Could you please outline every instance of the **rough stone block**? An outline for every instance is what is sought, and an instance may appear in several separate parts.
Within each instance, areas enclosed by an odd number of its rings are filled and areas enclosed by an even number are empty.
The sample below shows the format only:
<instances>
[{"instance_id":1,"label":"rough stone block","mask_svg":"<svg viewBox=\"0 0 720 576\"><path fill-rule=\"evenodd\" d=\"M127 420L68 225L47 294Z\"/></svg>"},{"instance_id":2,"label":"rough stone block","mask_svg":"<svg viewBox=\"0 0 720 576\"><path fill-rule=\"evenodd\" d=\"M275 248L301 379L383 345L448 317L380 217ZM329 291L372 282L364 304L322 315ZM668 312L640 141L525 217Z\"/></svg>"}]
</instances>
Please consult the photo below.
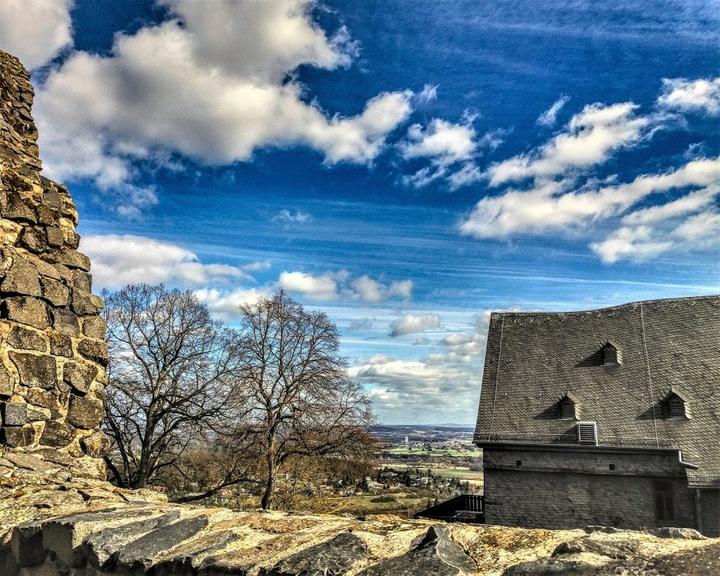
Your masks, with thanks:
<instances>
[{"instance_id":1,"label":"rough stone block","mask_svg":"<svg viewBox=\"0 0 720 576\"><path fill-rule=\"evenodd\" d=\"M73 289L82 292L87 293L91 293L92 287L91 276L87 272L80 270L72 270L72 285Z\"/></svg>"},{"instance_id":2,"label":"rough stone block","mask_svg":"<svg viewBox=\"0 0 720 576\"><path fill-rule=\"evenodd\" d=\"M2 406L3 418L3 426L22 426L28 423L28 416L27 405L24 403L8 402Z\"/></svg>"},{"instance_id":3,"label":"rough stone block","mask_svg":"<svg viewBox=\"0 0 720 576\"><path fill-rule=\"evenodd\" d=\"M58 307L65 306L68 304L70 296L70 289L61 282L61 281L47 277L41 277L42 297L47 300L54 306Z\"/></svg>"},{"instance_id":4,"label":"rough stone block","mask_svg":"<svg viewBox=\"0 0 720 576\"><path fill-rule=\"evenodd\" d=\"M107 346L105 342L100 340L87 339L83 339L77 343L77 350L82 356L103 366L106 366L108 362L108 357Z\"/></svg>"},{"instance_id":5,"label":"rough stone block","mask_svg":"<svg viewBox=\"0 0 720 576\"><path fill-rule=\"evenodd\" d=\"M26 386L52 389L56 387L57 383L56 359L52 356L10 351L9 355L18 370L21 384Z\"/></svg>"},{"instance_id":6,"label":"rough stone block","mask_svg":"<svg viewBox=\"0 0 720 576\"><path fill-rule=\"evenodd\" d=\"M39 227L27 227L24 228L19 240L19 245L34 253L40 253L44 252L47 246L43 229Z\"/></svg>"},{"instance_id":7,"label":"rough stone block","mask_svg":"<svg viewBox=\"0 0 720 576\"><path fill-rule=\"evenodd\" d=\"M54 328L61 333L72 336L77 336L81 330L77 316L69 310L63 309L54 309L52 312L52 323Z\"/></svg>"},{"instance_id":8,"label":"rough stone block","mask_svg":"<svg viewBox=\"0 0 720 576\"><path fill-rule=\"evenodd\" d=\"M83 319L82 325L82 330L84 335L96 339L104 340L107 328L106 323L101 317L95 316L94 316Z\"/></svg>"},{"instance_id":9,"label":"rough stone block","mask_svg":"<svg viewBox=\"0 0 720 576\"><path fill-rule=\"evenodd\" d=\"M49 340L51 353L55 355L69 358L73 356L72 343L71 337L67 335L58 333L51 333Z\"/></svg>"},{"instance_id":10,"label":"rough stone block","mask_svg":"<svg viewBox=\"0 0 720 576\"><path fill-rule=\"evenodd\" d=\"M43 352L47 351L47 343L45 334L41 332L23 326L15 325L10 331L7 342L12 347L17 349L32 350Z\"/></svg>"},{"instance_id":11,"label":"rough stone block","mask_svg":"<svg viewBox=\"0 0 720 576\"><path fill-rule=\"evenodd\" d=\"M474 562L457 543L452 540L449 529L445 526L436 525L430 527L426 533L413 542L409 551L402 555L387 559L360 572L361 576L413 576L419 574L431 574L435 576L457 576L473 574L477 571Z\"/></svg>"},{"instance_id":12,"label":"rough stone block","mask_svg":"<svg viewBox=\"0 0 720 576\"><path fill-rule=\"evenodd\" d=\"M328 574L339 575L346 574L355 563L368 557L370 552L363 540L351 533L344 532L325 542L307 548L284 559L262 576L280 576L306 574Z\"/></svg>"},{"instance_id":13,"label":"rough stone block","mask_svg":"<svg viewBox=\"0 0 720 576\"><path fill-rule=\"evenodd\" d=\"M61 250L56 256L59 262L72 269L78 269L88 272L90 269L90 262L88 257L75 250Z\"/></svg>"},{"instance_id":14,"label":"rough stone block","mask_svg":"<svg viewBox=\"0 0 720 576\"><path fill-rule=\"evenodd\" d=\"M123 525L94 532L84 541L83 546L90 565L104 571L113 569L119 552L125 545L154 530L179 519L179 513L176 509L163 515L132 522Z\"/></svg>"},{"instance_id":15,"label":"rough stone block","mask_svg":"<svg viewBox=\"0 0 720 576\"><path fill-rule=\"evenodd\" d=\"M7 272L0 288L5 293L12 293L31 296L41 296L41 290L39 278L37 270L23 258L18 254L13 254L13 264Z\"/></svg>"},{"instance_id":16,"label":"rough stone block","mask_svg":"<svg viewBox=\"0 0 720 576\"><path fill-rule=\"evenodd\" d=\"M0 364L0 397L8 397L12 395L14 391L15 383L15 379L8 369L4 365Z\"/></svg>"},{"instance_id":17,"label":"rough stone block","mask_svg":"<svg viewBox=\"0 0 720 576\"><path fill-rule=\"evenodd\" d=\"M23 296L17 296L4 299L0 307L0 313L4 318L41 329L46 329L49 325L49 321L47 307L43 301L33 297Z\"/></svg>"},{"instance_id":18,"label":"rough stone block","mask_svg":"<svg viewBox=\"0 0 720 576\"><path fill-rule=\"evenodd\" d=\"M81 316L96 315L102 310L104 304L101 298L92 294L80 291L74 290L72 297L72 308L75 313Z\"/></svg>"},{"instance_id":19,"label":"rough stone block","mask_svg":"<svg viewBox=\"0 0 720 576\"><path fill-rule=\"evenodd\" d=\"M184 519L162 527L142 536L126 545L118 554L118 566L131 571L139 571L146 570L151 566L158 555L167 550L194 536L208 525L208 517L202 515Z\"/></svg>"},{"instance_id":20,"label":"rough stone block","mask_svg":"<svg viewBox=\"0 0 720 576\"><path fill-rule=\"evenodd\" d=\"M76 391L80 395L85 395L89 389L99 370L95 366L83 363L75 362L67 362L63 368L63 380Z\"/></svg>"},{"instance_id":21,"label":"rough stone block","mask_svg":"<svg viewBox=\"0 0 720 576\"><path fill-rule=\"evenodd\" d=\"M71 425L84 429L92 429L99 426L104 416L104 410L103 403L99 400L85 396L83 397L71 394L68 413L66 420Z\"/></svg>"},{"instance_id":22,"label":"rough stone block","mask_svg":"<svg viewBox=\"0 0 720 576\"><path fill-rule=\"evenodd\" d=\"M64 237L62 231L59 227L49 226L46 229L46 236L48 244L53 247L61 247L64 243Z\"/></svg>"},{"instance_id":23,"label":"rough stone block","mask_svg":"<svg viewBox=\"0 0 720 576\"><path fill-rule=\"evenodd\" d=\"M102 431L98 431L81 439L81 448L86 455L97 458L102 458L109 452L110 446L110 442L107 436Z\"/></svg>"},{"instance_id":24,"label":"rough stone block","mask_svg":"<svg viewBox=\"0 0 720 576\"><path fill-rule=\"evenodd\" d=\"M58 447L63 447L68 445L73 440L75 432L73 428L65 423L53 420L46 421L44 429L40 439L40 444L47 446Z\"/></svg>"},{"instance_id":25,"label":"rough stone block","mask_svg":"<svg viewBox=\"0 0 720 576\"><path fill-rule=\"evenodd\" d=\"M2 434L0 434L0 442L11 448L25 447L31 445L34 441L35 431L32 425L28 424L27 425L20 427L11 426L2 428Z\"/></svg>"}]
</instances>

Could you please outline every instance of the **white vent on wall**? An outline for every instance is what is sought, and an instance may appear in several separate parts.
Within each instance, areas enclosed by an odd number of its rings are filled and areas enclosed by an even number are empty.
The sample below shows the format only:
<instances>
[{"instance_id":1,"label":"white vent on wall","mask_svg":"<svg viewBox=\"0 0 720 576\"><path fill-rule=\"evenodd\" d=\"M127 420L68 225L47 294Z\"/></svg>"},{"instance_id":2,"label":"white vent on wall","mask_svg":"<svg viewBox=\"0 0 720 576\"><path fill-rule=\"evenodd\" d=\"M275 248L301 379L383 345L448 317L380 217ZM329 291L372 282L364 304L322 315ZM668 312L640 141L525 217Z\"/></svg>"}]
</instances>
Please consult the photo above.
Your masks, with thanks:
<instances>
[{"instance_id":1,"label":"white vent on wall","mask_svg":"<svg viewBox=\"0 0 720 576\"><path fill-rule=\"evenodd\" d=\"M577 440L579 444L598 445L597 428L597 423L593 421L589 421L585 422L577 422Z\"/></svg>"}]
</instances>

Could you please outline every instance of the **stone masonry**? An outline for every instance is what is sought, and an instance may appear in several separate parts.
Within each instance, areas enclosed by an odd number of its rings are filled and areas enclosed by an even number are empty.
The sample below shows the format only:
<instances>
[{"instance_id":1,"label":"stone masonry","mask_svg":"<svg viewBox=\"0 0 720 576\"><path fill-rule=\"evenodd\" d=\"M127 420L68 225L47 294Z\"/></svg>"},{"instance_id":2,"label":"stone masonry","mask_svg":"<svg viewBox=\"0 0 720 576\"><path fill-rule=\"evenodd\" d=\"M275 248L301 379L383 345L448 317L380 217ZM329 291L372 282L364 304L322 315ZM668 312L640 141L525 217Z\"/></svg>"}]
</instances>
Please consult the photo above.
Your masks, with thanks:
<instances>
[{"instance_id":1,"label":"stone masonry","mask_svg":"<svg viewBox=\"0 0 720 576\"><path fill-rule=\"evenodd\" d=\"M104 322L99 315L103 305L102 299L91 293L90 260L78 251L79 237L75 230L78 220L77 211L66 188L42 176L37 141L37 133L31 114L33 91L27 72L16 58L0 51L0 445L12 448L53 447L75 457L102 457L108 447L108 440L99 430L103 415L103 396L107 358Z\"/></svg>"}]
</instances>

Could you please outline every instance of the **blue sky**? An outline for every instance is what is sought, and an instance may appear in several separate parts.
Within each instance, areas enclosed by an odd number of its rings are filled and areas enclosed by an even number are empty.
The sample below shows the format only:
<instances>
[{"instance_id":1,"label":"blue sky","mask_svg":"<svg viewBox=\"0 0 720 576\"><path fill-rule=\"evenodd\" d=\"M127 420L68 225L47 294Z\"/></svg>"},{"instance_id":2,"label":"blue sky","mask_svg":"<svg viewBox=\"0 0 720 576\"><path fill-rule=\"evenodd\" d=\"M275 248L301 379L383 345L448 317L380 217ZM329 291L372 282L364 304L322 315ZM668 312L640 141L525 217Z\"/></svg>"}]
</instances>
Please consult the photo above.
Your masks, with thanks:
<instances>
[{"instance_id":1,"label":"blue sky","mask_svg":"<svg viewBox=\"0 0 720 576\"><path fill-rule=\"evenodd\" d=\"M599 2L473 1L190 1L5 0L0 20L0 47L19 55L32 71L37 94L35 107L45 174L68 185L80 210L83 248L93 259L96 288L111 288L138 280L191 288L219 316L233 323L239 306L282 286L305 305L325 309L339 326L351 373L369 389L378 419L386 423L473 423L477 406L488 310L581 310L641 299L719 292L720 98L720 4L716 1Z\"/></svg>"}]
</instances>

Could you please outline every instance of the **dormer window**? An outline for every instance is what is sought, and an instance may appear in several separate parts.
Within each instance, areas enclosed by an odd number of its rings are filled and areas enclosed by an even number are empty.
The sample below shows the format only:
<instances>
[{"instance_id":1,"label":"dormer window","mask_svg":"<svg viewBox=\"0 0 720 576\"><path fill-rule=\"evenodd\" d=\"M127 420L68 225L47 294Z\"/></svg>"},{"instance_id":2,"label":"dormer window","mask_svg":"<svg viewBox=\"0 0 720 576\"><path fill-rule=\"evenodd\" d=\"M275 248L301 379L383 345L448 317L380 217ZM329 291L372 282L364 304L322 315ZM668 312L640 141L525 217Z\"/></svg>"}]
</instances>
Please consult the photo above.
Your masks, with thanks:
<instances>
[{"instance_id":1,"label":"dormer window","mask_svg":"<svg viewBox=\"0 0 720 576\"><path fill-rule=\"evenodd\" d=\"M558 418L562 420L577 420L579 417L579 405L573 394L567 393L558 403Z\"/></svg>"},{"instance_id":2,"label":"dormer window","mask_svg":"<svg viewBox=\"0 0 720 576\"><path fill-rule=\"evenodd\" d=\"M602 366L613 366L617 365L621 363L621 356L620 352L614 345L608 342L602 347Z\"/></svg>"},{"instance_id":3,"label":"dormer window","mask_svg":"<svg viewBox=\"0 0 720 576\"><path fill-rule=\"evenodd\" d=\"M668 395L663 402L664 415L666 419L673 420L684 420L689 418L688 404L685 398L678 392L673 390Z\"/></svg>"}]
</instances>

